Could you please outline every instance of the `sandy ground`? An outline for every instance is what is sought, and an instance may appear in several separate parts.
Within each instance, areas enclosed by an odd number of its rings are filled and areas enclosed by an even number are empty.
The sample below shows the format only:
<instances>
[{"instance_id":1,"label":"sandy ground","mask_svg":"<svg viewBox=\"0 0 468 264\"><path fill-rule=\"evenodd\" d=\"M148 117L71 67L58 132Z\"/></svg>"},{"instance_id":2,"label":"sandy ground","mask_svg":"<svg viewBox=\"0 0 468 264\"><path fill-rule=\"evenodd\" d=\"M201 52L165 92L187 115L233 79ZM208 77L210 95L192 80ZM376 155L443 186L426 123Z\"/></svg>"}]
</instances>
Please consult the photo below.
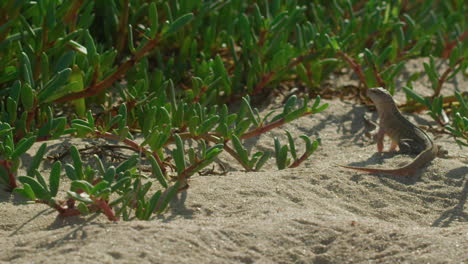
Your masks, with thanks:
<instances>
[{"instance_id":1,"label":"sandy ground","mask_svg":"<svg viewBox=\"0 0 468 264\"><path fill-rule=\"evenodd\" d=\"M323 144L300 168L277 171L273 160L259 173L244 173L228 156L223 156L225 166L231 170L226 176L193 176L188 191L180 193L167 213L150 221L110 222L102 215L64 218L58 217L56 212L42 205L28 205L19 197L0 190L0 262L7 263L468 263L468 217L466 205L468 190L468 157L466 152L445 135L429 133L435 141L449 151L449 158L437 159L408 178L367 174L335 167L335 163L370 166L393 167L408 163L414 156L402 155L376 155L376 146L365 136L362 115L366 113L376 119L376 113L357 103L332 100L327 111L295 121L285 126L293 135L320 135ZM278 136L286 143L284 131L280 128L254 139L249 140L248 144L262 150L273 150L273 137ZM426 114L406 115L418 125L430 126L434 124ZM59 140L48 143L50 152L59 147ZM466 83L451 83L449 87L468 87ZM87 145L89 141L79 143L76 139L73 144ZM35 154L32 148L24 158ZM401 91L396 98L404 98ZM419 92L428 93L422 87Z\"/></svg>"}]
</instances>

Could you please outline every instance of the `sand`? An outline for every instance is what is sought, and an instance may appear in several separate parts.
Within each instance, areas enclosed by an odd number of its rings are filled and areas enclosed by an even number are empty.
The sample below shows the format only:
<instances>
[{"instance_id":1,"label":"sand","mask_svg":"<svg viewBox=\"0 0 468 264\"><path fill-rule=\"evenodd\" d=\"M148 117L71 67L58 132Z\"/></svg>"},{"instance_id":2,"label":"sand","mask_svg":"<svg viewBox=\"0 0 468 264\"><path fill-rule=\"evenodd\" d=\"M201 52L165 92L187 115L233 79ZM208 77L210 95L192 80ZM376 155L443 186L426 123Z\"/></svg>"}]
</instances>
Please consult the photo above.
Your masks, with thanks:
<instances>
[{"instance_id":1,"label":"sand","mask_svg":"<svg viewBox=\"0 0 468 264\"><path fill-rule=\"evenodd\" d=\"M404 155L376 154L376 146L364 133L362 115L366 113L376 119L376 113L354 101L324 100L331 105L326 111L300 119L247 142L252 149L273 150L273 136L281 137L283 144L287 142L283 129L287 129L296 137L301 134L321 136L322 145L300 168L277 171L272 159L261 172L246 173L227 155L221 157L229 171L226 175L193 176L188 190L179 194L166 213L149 221L110 222L102 215L63 218L47 206L34 204L25 204L22 198L0 190L0 261L6 263L319 263L468 263L468 215L466 204L468 189L468 157L465 149L461 148L447 135L428 133L449 152L449 158L437 159L411 177L372 175L337 167L335 163L370 166L393 167L409 162L414 156ZM406 115L417 125L436 126L426 113ZM54 152L64 140L69 144L87 145L90 141L61 139L49 143L49 152ZM448 84L448 95L453 87L467 87L466 79ZM25 164L40 144L36 144L24 157ZM418 92L427 93L423 83L417 87ZM396 97L402 103L405 95L400 91ZM274 102L261 112L275 107Z\"/></svg>"}]
</instances>

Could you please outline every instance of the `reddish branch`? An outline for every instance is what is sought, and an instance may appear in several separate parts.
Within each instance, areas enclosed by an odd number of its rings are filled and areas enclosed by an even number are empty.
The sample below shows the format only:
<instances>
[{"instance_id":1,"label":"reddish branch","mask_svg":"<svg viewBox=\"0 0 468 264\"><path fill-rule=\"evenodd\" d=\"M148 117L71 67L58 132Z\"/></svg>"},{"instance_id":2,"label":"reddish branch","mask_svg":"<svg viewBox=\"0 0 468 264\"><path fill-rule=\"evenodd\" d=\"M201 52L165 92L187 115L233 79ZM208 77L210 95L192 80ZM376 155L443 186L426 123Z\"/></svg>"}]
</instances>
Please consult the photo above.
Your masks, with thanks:
<instances>
[{"instance_id":1,"label":"reddish branch","mask_svg":"<svg viewBox=\"0 0 468 264\"><path fill-rule=\"evenodd\" d=\"M112 209L109 205L108 202L101 198L97 198L99 199L93 199L94 202L100 209L108 218L109 220L114 221L118 221L118 219Z\"/></svg>"},{"instance_id":2,"label":"reddish branch","mask_svg":"<svg viewBox=\"0 0 468 264\"><path fill-rule=\"evenodd\" d=\"M65 24L69 24L70 26L70 30L71 32L75 31L76 21L79 10L84 1L85 0L75 0L71 6L69 10L65 15L63 19Z\"/></svg>"},{"instance_id":3,"label":"reddish branch","mask_svg":"<svg viewBox=\"0 0 468 264\"><path fill-rule=\"evenodd\" d=\"M201 88L200 92L197 95L194 99L194 101L193 99L194 103L198 103L203 95L205 94L208 88L208 86L207 85L203 85Z\"/></svg>"},{"instance_id":4,"label":"reddish branch","mask_svg":"<svg viewBox=\"0 0 468 264\"><path fill-rule=\"evenodd\" d=\"M54 101L56 102L64 102L81 98L93 96L103 91L111 86L115 82L127 73L128 69L129 70L150 51L156 46L159 40L160 36L158 34L155 38L148 41L143 48L140 49L136 54L119 66L117 70L112 74L103 80L97 83L92 85L84 90L68 94Z\"/></svg>"},{"instance_id":5,"label":"reddish branch","mask_svg":"<svg viewBox=\"0 0 468 264\"><path fill-rule=\"evenodd\" d=\"M457 40L454 40L446 44L442 57L444 58L448 58L450 55L453 49L457 44L458 41L461 42L468 38L468 30L459 36Z\"/></svg>"},{"instance_id":6,"label":"reddish branch","mask_svg":"<svg viewBox=\"0 0 468 264\"><path fill-rule=\"evenodd\" d=\"M152 152L141 146L137 143L136 142L126 138L122 140L119 136L106 132L97 131L93 131L97 137L110 139L118 141L121 141L136 151L140 153L151 153L151 155L155 158L163 173L165 175L166 171L163 163L156 152Z\"/></svg>"},{"instance_id":7,"label":"reddish branch","mask_svg":"<svg viewBox=\"0 0 468 264\"><path fill-rule=\"evenodd\" d=\"M223 149L227 152L233 157L243 166L246 171L252 171L250 167L242 161L237 153L226 144L228 142L226 141L224 145ZM203 138L214 143L218 143L219 141L218 139L211 135L208 135Z\"/></svg>"},{"instance_id":8,"label":"reddish branch","mask_svg":"<svg viewBox=\"0 0 468 264\"><path fill-rule=\"evenodd\" d=\"M50 206L59 212L60 216L64 217L73 216L77 216L82 214L75 206L75 200L71 198L66 201L61 203L67 204L63 205L56 203L52 204L48 201L44 200L40 200L38 199L34 202L40 204L45 204ZM92 211L100 210L107 216L109 220L114 221L118 221L118 219L115 215L114 211L112 209L109 205L107 201L101 198L93 199L94 203L86 206Z\"/></svg>"},{"instance_id":9,"label":"reddish branch","mask_svg":"<svg viewBox=\"0 0 468 264\"><path fill-rule=\"evenodd\" d=\"M258 127L252 130L247 132L241 136L241 139L245 139L249 138L254 137L267 132L286 123L285 119L283 118L280 119L275 121L264 126ZM310 112L306 112L300 117L303 117L309 115L313 113L312 111L308 111Z\"/></svg>"},{"instance_id":10,"label":"reddish branch","mask_svg":"<svg viewBox=\"0 0 468 264\"><path fill-rule=\"evenodd\" d=\"M255 88L254 87L253 95L259 94L263 89L275 76L279 71L272 71L262 76L261 81L257 84ZM283 69L281 70L289 70L295 67L299 64L304 61L306 57L314 52L313 50L309 50L308 54L299 56L295 58L293 58L289 64Z\"/></svg>"},{"instance_id":11,"label":"reddish branch","mask_svg":"<svg viewBox=\"0 0 468 264\"><path fill-rule=\"evenodd\" d=\"M124 48L126 44L128 32L128 26L129 6L129 0L124 0L123 2L122 9L122 13L120 17L120 22L118 32L119 40L118 38L117 49L118 53L121 53Z\"/></svg>"},{"instance_id":12,"label":"reddish branch","mask_svg":"<svg viewBox=\"0 0 468 264\"><path fill-rule=\"evenodd\" d=\"M58 211L60 215L65 217L70 216L76 216L82 214L79 210L74 207L75 201L76 200L69 198L66 202L67 205L61 205L56 203L52 204L51 205L49 201L43 200L35 200L35 203L48 205Z\"/></svg>"},{"instance_id":13,"label":"reddish branch","mask_svg":"<svg viewBox=\"0 0 468 264\"><path fill-rule=\"evenodd\" d=\"M337 54L341 56L350 66L357 75L360 81L365 87L366 88L368 88L367 82L364 74L361 67L355 60L345 53L341 51L338 51Z\"/></svg>"},{"instance_id":14,"label":"reddish branch","mask_svg":"<svg viewBox=\"0 0 468 264\"><path fill-rule=\"evenodd\" d=\"M368 62L371 66L375 77L379 86L381 87L385 87L385 83L379 73L375 64L370 62Z\"/></svg>"},{"instance_id":15,"label":"reddish branch","mask_svg":"<svg viewBox=\"0 0 468 264\"><path fill-rule=\"evenodd\" d=\"M290 168L295 168L297 167L309 157L312 153L306 152L301 156L301 157L293 162L289 167Z\"/></svg>"},{"instance_id":16,"label":"reddish branch","mask_svg":"<svg viewBox=\"0 0 468 264\"><path fill-rule=\"evenodd\" d=\"M15 176L11 170L12 165L10 160L0 160L0 166L3 166L6 171L8 175L9 181L9 186L10 190L12 190L18 187Z\"/></svg>"},{"instance_id":17,"label":"reddish branch","mask_svg":"<svg viewBox=\"0 0 468 264\"><path fill-rule=\"evenodd\" d=\"M454 67L449 66L444 72L440 78L438 79L438 83L436 88L434 92L433 98L437 97L439 95L442 88L443 83L446 81L449 75L453 70L456 66L464 61L464 57L462 57L458 59L453 66Z\"/></svg>"},{"instance_id":18,"label":"reddish branch","mask_svg":"<svg viewBox=\"0 0 468 264\"><path fill-rule=\"evenodd\" d=\"M20 8L16 7L15 8L16 2L17 1L11 1L2 9L0 9L0 13L3 13L0 17L0 28L4 26L5 26L5 24L11 21L14 21L18 16L20 12ZM2 42L8 36L10 31L12 27L9 24L7 27L2 30L3 31L0 35L0 42ZM14 23L10 24L14 26Z\"/></svg>"},{"instance_id":19,"label":"reddish branch","mask_svg":"<svg viewBox=\"0 0 468 264\"><path fill-rule=\"evenodd\" d=\"M276 71L272 71L262 76L262 80L258 83L254 89L253 94L258 94L263 90L264 86L270 82L272 80L276 73Z\"/></svg>"}]
</instances>

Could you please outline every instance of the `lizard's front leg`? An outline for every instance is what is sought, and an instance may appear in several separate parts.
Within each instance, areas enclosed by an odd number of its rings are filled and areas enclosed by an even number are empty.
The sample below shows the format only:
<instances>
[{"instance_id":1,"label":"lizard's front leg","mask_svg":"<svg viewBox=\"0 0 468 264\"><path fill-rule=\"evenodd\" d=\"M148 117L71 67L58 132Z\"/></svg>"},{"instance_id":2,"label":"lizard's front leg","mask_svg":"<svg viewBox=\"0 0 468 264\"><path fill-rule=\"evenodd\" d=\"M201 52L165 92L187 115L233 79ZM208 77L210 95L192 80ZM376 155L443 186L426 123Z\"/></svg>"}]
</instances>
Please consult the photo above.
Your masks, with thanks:
<instances>
[{"instance_id":1,"label":"lizard's front leg","mask_svg":"<svg viewBox=\"0 0 468 264\"><path fill-rule=\"evenodd\" d=\"M399 146L398 141L396 141L392 140L391 143L391 145L389 151L396 151L396 148Z\"/></svg>"},{"instance_id":2,"label":"lizard's front leg","mask_svg":"<svg viewBox=\"0 0 468 264\"><path fill-rule=\"evenodd\" d=\"M377 146L378 152L383 152L384 144L384 137L385 133L384 130L380 127L377 133L375 134L375 138L377 142Z\"/></svg>"}]
</instances>

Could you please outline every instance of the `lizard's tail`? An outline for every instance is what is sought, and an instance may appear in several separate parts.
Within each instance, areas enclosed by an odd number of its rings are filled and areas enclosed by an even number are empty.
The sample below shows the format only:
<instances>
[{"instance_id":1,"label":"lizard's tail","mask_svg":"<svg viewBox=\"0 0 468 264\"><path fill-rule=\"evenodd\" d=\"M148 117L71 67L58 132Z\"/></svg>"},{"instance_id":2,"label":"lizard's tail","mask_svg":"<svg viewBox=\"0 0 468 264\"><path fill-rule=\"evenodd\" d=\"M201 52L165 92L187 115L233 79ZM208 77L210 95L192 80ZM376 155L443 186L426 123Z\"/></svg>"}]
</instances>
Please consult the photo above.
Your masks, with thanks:
<instances>
[{"instance_id":1,"label":"lizard's tail","mask_svg":"<svg viewBox=\"0 0 468 264\"><path fill-rule=\"evenodd\" d=\"M370 173L380 173L401 176L409 176L413 175L415 171L419 168L423 166L428 162L432 160L436 155L437 150L437 146L434 145L433 147L422 152L410 163L402 167L394 169L385 169L362 167L357 167L342 165L337 165L345 168L363 171Z\"/></svg>"},{"instance_id":2,"label":"lizard's tail","mask_svg":"<svg viewBox=\"0 0 468 264\"><path fill-rule=\"evenodd\" d=\"M380 173L393 175L402 176L408 176L414 173L414 170L410 170L404 168L407 166L399 168L395 169L386 169L382 168L382 169L377 168L363 167L357 167L342 165L339 164L337 165L344 168L358 170L370 173Z\"/></svg>"}]
</instances>

